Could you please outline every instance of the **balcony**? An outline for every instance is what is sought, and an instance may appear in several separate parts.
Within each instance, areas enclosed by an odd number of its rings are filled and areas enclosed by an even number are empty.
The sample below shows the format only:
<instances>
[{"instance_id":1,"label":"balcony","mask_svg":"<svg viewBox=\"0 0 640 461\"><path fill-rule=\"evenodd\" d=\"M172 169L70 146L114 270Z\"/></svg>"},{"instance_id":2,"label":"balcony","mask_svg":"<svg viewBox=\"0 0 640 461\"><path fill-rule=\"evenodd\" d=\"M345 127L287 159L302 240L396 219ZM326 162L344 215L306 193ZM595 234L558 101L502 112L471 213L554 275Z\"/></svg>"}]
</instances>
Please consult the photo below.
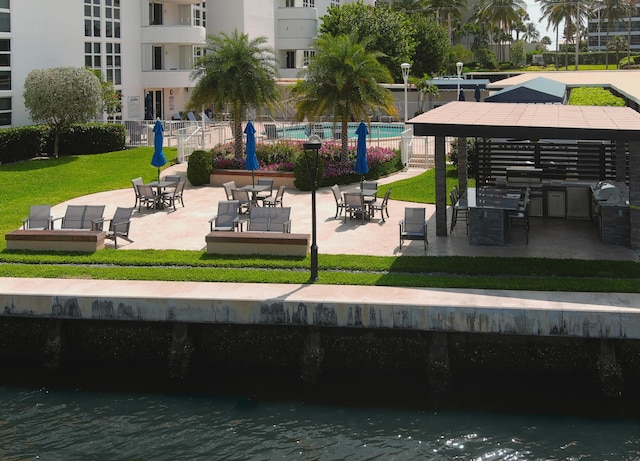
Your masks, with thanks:
<instances>
[{"instance_id":1,"label":"balcony","mask_svg":"<svg viewBox=\"0 0 640 461\"><path fill-rule=\"evenodd\" d=\"M185 44L196 45L205 44L206 40L206 28L197 26L184 26L177 25L173 26L152 26L142 27L141 40L142 44Z\"/></svg>"},{"instance_id":2,"label":"balcony","mask_svg":"<svg viewBox=\"0 0 640 461\"><path fill-rule=\"evenodd\" d=\"M142 73L142 86L145 88L170 88L193 87L195 83L190 78L192 70L190 69L178 69L174 70L166 70L144 71Z\"/></svg>"},{"instance_id":3,"label":"balcony","mask_svg":"<svg viewBox=\"0 0 640 461\"><path fill-rule=\"evenodd\" d=\"M318 21L318 12L317 8L291 7L287 7L283 8L278 8L276 14L276 20L311 20Z\"/></svg>"},{"instance_id":4,"label":"balcony","mask_svg":"<svg viewBox=\"0 0 640 461\"><path fill-rule=\"evenodd\" d=\"M167 4L184 5L191 5L195 4L202 3L202 0L163 0L162 4L163 3Z\"/></svg>"}]
</instances>

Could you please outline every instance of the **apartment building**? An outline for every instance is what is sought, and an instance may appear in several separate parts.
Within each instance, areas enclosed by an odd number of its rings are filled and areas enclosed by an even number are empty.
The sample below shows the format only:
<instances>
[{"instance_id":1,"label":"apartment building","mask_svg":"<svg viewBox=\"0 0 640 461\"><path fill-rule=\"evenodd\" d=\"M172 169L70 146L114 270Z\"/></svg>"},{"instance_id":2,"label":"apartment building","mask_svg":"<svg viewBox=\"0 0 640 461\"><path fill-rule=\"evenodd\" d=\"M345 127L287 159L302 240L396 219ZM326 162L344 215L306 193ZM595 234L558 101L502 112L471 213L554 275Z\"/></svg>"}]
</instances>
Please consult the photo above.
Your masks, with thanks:
<instances>
[{"instance_id":1,"label":"apartment building","mask_svg":"<svg viewBox=\"0 0 640 461\"><path fill-rule=\"evenodd\" d=\"M87 67L100 70L104 78L114 84L121 97L121 113L117 116L127 120L168 119L183 110L193 84L191 73L195 60L202 54L207 35L237 29L254 37L264 35L275 52L281 67L281 77L294 78L313 51L313 45L321 18L329 7L356 0L210 0L205 2L190 0L0 0L0 127L28 125L32 123L24 106L23 83L28 73L34 69L64 66Z\"/></svg>"},{"instance_id":2,"label":"apartment building","mask_svg":"<svg viewBox=\"0 0 640 461\"><path fill-rule=\"evenodd\" d=\"M639 4L635 2L635 7L631 12L631 16L623 17L608 26L608 20L601 20L600 16L601 11L596 9L591 16L588 22L588 47L590 51L607 51L607 40L611 41L614 37L619 36L623 37L626 43L630 43L631 52L635 54L640 50L640 15ZM606 31L609 26L609 32Z\"/></svg>"}]
</instances>

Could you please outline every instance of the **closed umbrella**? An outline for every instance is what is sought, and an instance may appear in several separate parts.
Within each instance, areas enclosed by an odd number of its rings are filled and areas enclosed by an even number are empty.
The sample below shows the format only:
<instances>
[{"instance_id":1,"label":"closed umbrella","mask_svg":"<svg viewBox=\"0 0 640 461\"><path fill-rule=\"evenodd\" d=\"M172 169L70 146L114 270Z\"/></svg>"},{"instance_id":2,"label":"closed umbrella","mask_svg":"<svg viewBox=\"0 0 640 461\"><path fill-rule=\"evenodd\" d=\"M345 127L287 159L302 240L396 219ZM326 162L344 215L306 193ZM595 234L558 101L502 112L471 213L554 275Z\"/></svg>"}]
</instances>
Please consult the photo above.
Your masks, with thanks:
<instances>
[{"instance_id":1,"label":"closed umbrella","mask_svg":"<svg viewBox=\"0 0 640 461\"><path fill-rule=\"evenodd\" d=\"M481 93L480 90L479 85L476 85L474 93L474 95L476 102L480 102L481 97Z\"/></svg>"},{"instance_id":2,"label":"closed umbrella","mask_svg":"<svg viewBox=\"0 0 640 461\"><path fill-rule=\"evenodd\" d=\"M154 134L154 153L150 163L154 166L158 168L158 182L160 179L160 168L166 164L166 158L163 151L163 133L164 129L162 123L158 117L155 123L153 130Z\"/></svg>"},{"instance_id":3,"label":"closed umbrella","mask_svg":"<svg viewBox=\"0 0 640 461\"><path fill-rule=\"evenodd\" d=\"M365 123L361 121L356 131L357 136L358 134L357 147L357 154L355 166L354 170L356 173L361 175L361 184L364 179L364 176L369 170L366 153L366 137L369 133L369 132Z\"/></svg>"},{"instance_id":4,"label":"closed umbrella","mask_svg":"<svg viewBox=\"0 0 640 461\"><path fill-rule=\"evenodd\" d=\"M255 135L256 131L254 126L252 122L248 121L244 131L246 135L246 170L250 170L252 175L252 185L255 185L254 178L254 171L259 169L259 166L256 154L256 144Z\"/></svg>"},{"instance_id":5,"label":"closed umbrella","mask_svg":"<svg viewBox=\"0 0 640 461\"><path fill-rule=\"evenodd\" d=\"M465 101L465 95L463 89L460 89L458 100L461 101Z\"/></svg>"}]
</instances>

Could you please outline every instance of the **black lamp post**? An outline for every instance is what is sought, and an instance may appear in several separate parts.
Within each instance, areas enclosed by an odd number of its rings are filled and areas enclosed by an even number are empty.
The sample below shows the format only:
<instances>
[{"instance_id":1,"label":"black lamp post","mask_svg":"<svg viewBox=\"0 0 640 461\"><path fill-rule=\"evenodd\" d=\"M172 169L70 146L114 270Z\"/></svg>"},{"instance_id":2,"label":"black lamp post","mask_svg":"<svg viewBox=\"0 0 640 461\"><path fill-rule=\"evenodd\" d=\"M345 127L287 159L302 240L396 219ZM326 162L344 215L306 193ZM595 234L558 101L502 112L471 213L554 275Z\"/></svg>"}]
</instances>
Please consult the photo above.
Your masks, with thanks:
<instances>
[{"instance_id":1,"label":"black lamp post","mask_svg":"<svg viewBox=\"0 0 640 461\"><path fill-rule=\"evenodd\" d=\"M310 249L311 255L311 265L310 282L312 283L318 281L318 251L316 237L316 200L317 178L319 155L319 151L322 144L321 139L316 135L312 135L307 142L303 143L303 148L305 152L305 159L310 175L312 191L312 241ZM312 158L310 162L306 151L312 151Z\"/></svg>"}]
</instances>

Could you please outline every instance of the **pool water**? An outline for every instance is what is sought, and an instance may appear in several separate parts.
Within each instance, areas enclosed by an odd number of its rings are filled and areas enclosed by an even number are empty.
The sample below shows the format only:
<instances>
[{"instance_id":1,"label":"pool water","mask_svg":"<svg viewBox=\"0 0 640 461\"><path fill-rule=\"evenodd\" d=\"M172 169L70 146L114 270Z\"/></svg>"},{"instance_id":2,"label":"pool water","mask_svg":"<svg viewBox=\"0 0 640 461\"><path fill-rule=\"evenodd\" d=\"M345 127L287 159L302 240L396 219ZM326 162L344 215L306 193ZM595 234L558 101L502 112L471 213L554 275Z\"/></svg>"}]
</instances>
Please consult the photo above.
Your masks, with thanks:
<instances>
[{"instance_id":1,"label":"pool water","mask_svg":"<svg viewBox=\"0 0 640 461\"><path fill-rule=\"evenodd\" d=\"M374 138L393 138L400 137L405 128L403 123L372 123L369 128L369 137ZM302 124L298 125L294 125L278 128L278 138L303 139L307 139L311 134L311 129L309 124ZM319 123L314 125L313 133L318 135L324 139L340 139L341 131L341 125L332 123ZM349 123L348 128L348 138L357 138L356 129L360 123Z\"/></svg>"}]
</instances>

